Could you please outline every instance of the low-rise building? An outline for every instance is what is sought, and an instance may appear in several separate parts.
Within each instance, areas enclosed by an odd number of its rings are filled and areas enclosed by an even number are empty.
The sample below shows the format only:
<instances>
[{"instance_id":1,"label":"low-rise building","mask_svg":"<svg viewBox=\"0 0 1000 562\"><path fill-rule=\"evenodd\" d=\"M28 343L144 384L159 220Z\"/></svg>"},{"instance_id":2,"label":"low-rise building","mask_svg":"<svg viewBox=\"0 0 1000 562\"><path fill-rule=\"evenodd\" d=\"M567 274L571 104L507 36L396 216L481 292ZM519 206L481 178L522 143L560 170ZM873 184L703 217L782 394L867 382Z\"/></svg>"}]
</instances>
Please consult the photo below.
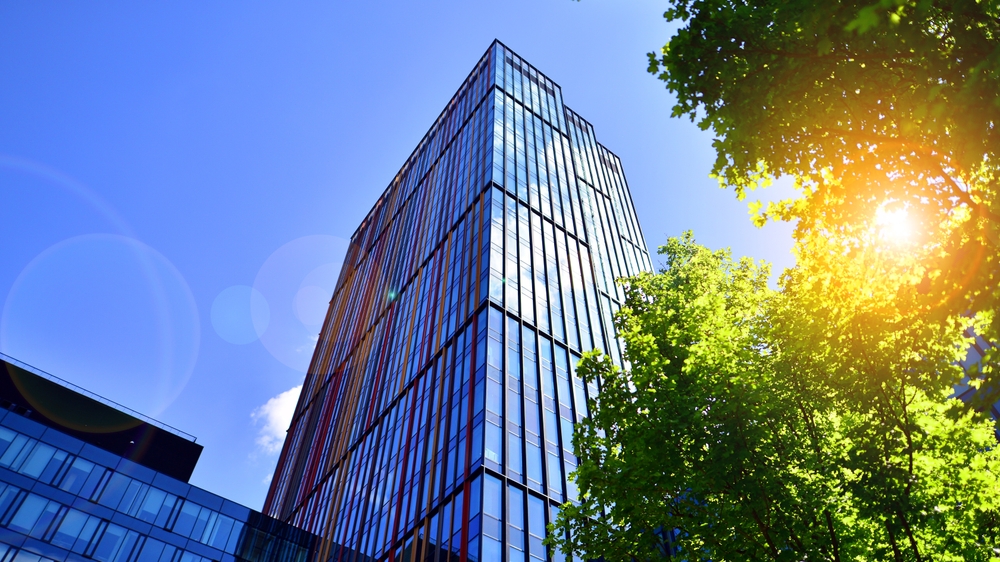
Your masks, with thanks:
<instances>
[{"instance_id":1,"label":"low-rise building","mask_svg":"<svg viewBox=\"0 0 1000 562\"><path fill-rule=\"evenodd\" d=\"M96 561L105 562L311 562L315 536L187 483L202 450L193 437L72 385L6 356L0 355L0 562Z\"/></svg>"}]
</instances>

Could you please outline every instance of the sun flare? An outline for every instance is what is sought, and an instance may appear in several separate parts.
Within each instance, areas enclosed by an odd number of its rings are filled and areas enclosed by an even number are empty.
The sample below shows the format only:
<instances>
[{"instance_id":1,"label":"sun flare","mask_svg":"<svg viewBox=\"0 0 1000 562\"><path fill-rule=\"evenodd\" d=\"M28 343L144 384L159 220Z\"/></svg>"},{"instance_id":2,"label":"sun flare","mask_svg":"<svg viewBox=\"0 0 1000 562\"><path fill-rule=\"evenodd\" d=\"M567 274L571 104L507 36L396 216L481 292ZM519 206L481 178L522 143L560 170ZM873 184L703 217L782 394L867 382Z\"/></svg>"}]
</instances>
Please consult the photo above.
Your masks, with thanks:
<instances>
[{"instance_id":1,"label":"sun flare","mask_svg":"<svg viewBox=\"0 0 1000 562\"><path fill-rule=\"evenodd\" d=\"M883 207L876 212L876 224L879 236L884 241L896 244L902 244L910 241L914 233L913 225L908 212L905 208L899 208L891 210L887 210Z\"/></svg>"}]
</instances>

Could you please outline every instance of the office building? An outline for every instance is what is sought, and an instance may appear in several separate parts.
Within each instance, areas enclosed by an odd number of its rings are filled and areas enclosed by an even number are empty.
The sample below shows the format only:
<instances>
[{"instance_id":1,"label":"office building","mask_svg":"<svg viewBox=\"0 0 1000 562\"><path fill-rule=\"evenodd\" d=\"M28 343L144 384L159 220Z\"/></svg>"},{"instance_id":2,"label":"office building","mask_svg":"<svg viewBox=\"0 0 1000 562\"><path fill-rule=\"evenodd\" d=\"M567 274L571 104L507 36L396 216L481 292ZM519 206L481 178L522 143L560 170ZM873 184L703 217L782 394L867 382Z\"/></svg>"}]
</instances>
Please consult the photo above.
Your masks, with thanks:
<instances>
[{"instance_id":1,"label":"office building","mask_svg":"<svg viewBox=\"0 0 1000 562\"><path fill-rule=\"evenodd\" d=\"M316 559L343 561L379 560L529 561L549 558L541 542L558 505L577 496L567 476L576 466L571 443L572 425L587 415L587 401L598 389L575 376L575 365L583 352L597 347L622 360L611 319L624 298L614 279L652 269L618 157L596 141L592 125L564 105L560 87L500 43L493 43L374 205L353 236L265 504L264 512L323 537Z\"/></svg>"},{"instance_id":2,"label":"office building","mask_svg":"<svg viewBox=\"0 0 1000 562\"><path fill-rule=\"evenodd\" d=\"M202 450L191 436L87 392L0 353L0 562L238 562L311 562L315 536L186 483Z\"/></svg>"}]
</instances>

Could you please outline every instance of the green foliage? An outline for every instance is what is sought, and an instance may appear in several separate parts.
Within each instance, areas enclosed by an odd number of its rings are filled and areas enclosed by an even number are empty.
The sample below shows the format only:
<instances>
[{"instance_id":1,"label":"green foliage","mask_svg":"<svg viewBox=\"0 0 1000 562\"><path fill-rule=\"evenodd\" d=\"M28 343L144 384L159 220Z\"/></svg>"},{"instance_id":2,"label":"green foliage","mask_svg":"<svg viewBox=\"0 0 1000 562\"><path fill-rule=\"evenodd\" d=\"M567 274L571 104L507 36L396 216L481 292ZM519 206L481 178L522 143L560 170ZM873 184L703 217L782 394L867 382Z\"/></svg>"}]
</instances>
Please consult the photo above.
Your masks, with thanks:
<instances>
[{"instance_id":1,"label":"green foliage","mask_svg":"<svg viewBox=\"0 0 1000 562\"><path fill-rule=\"evenodd\" d=\"M685 560L996 560L1000 506L1000 461L991 421L948 396L963 374L953 363L967 344L964 332L974 321L929 322L915 309L908 314L893 305L908 277L899 274L862 292L821 273L826 264L806 260L783 277L780 292L767 288L768 267L696 245L690 233L660 248L667 262L660 274L645 274L625 280L626 303L616 321L630 367L622 371L597 352L585 356L578 371L587 381L601 381L600 401L592 404L592 417L578 425L574 443L580 462L574 475L581 503L564 505L548 541L566 552L610 561L660 558L662 542L656 530L678 529L677 554ZM864 255L841 264L860 268L866 263Z\"/></svg>"},{"instance_id":2,"label":"green foliage","mask_svg":"<svg viewBox=\"0 0 1000 562\"><path fill-rule=\"evenodd\" d=\"M797 197L767 205L750 203L756 225L776 219L795 222L797 266L782 276L779 292L766 287L767 268L695 245L690 235L668 242L664 271L626 280L627 303L617 320L630 368L620 371L599 353L585 356L579 372L601 383L600 402L577 432L579 504L564 506L551 542L569 552L611 560L656 559L662 542L656 530L677 528L676 550L686 560L1000 560L1000 461L993 424L985 415L949 397L966 374L958 366L973 333L1000 343L1000 3L996 0L853 0L827 3L802 0L671 0L665 17L682 25L661 52L649 54L649 69L677 95L673 116L687 117L716 136L713 175L740 198L785 174L795 179ZM991 347L968 383L979 388L979 407L1000 399L1000 349ZM910 236L894 235L889 220L906 214Z\"/></svg>"},{"instance_id":3,"label":"green foliage","mask_svg":"<svg viewBox=\"0 0 1000 562\"><path fill-rule=\"evenodd\" d=\"M984 319L1000 306L1000 34L1000 3L996 0L857 0L821 3L810 0L672 0L664 16L683 25L659 53L649 53L649 68L677 97L673 115L688 117L715 134L716 161L711 172L722 184L733 188L740 199L777 176L792 175L798 188L797 198L750 207L758 226L769 220L797 221L798 253L820 260L863 249L881 211L905 209L914 235L907 241L905 269L919 295L909 304L942 321L971 312ZM1000 398L1000 352L994 351L983 363L981 375L993 392L982 395L990 403ZM979 326L987 341L1000 342L1000 316Z\"/></svg>"}]
</instances>

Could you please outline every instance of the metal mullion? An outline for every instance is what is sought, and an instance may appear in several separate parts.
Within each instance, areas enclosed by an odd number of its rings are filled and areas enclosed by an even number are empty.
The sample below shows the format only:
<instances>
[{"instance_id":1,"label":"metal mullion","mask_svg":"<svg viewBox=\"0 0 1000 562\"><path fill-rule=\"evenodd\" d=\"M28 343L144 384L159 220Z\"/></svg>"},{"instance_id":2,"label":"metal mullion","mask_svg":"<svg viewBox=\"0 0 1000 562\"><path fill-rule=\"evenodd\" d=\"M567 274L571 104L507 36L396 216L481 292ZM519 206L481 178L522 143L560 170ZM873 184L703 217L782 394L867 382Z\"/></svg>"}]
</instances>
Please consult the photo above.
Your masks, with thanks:
<instances>
[{"instance_id":1,"label":"metal mullion","mask_svg":"<svg viewBox=\"0 0 1000 562\"><path fill-rule=\"evenodd\" d=\"M542 139L543 152L541 161L543 162L548 185L551 194L552 208L552 218L557 225L563 227L565 220L563 214L569 212L565 207L565 183L554 163L554 151L551 126L543 122L539 122L537 132ZM543 166L539 165L540 174L541 176Z\"/></svg>"}]
</instances>

